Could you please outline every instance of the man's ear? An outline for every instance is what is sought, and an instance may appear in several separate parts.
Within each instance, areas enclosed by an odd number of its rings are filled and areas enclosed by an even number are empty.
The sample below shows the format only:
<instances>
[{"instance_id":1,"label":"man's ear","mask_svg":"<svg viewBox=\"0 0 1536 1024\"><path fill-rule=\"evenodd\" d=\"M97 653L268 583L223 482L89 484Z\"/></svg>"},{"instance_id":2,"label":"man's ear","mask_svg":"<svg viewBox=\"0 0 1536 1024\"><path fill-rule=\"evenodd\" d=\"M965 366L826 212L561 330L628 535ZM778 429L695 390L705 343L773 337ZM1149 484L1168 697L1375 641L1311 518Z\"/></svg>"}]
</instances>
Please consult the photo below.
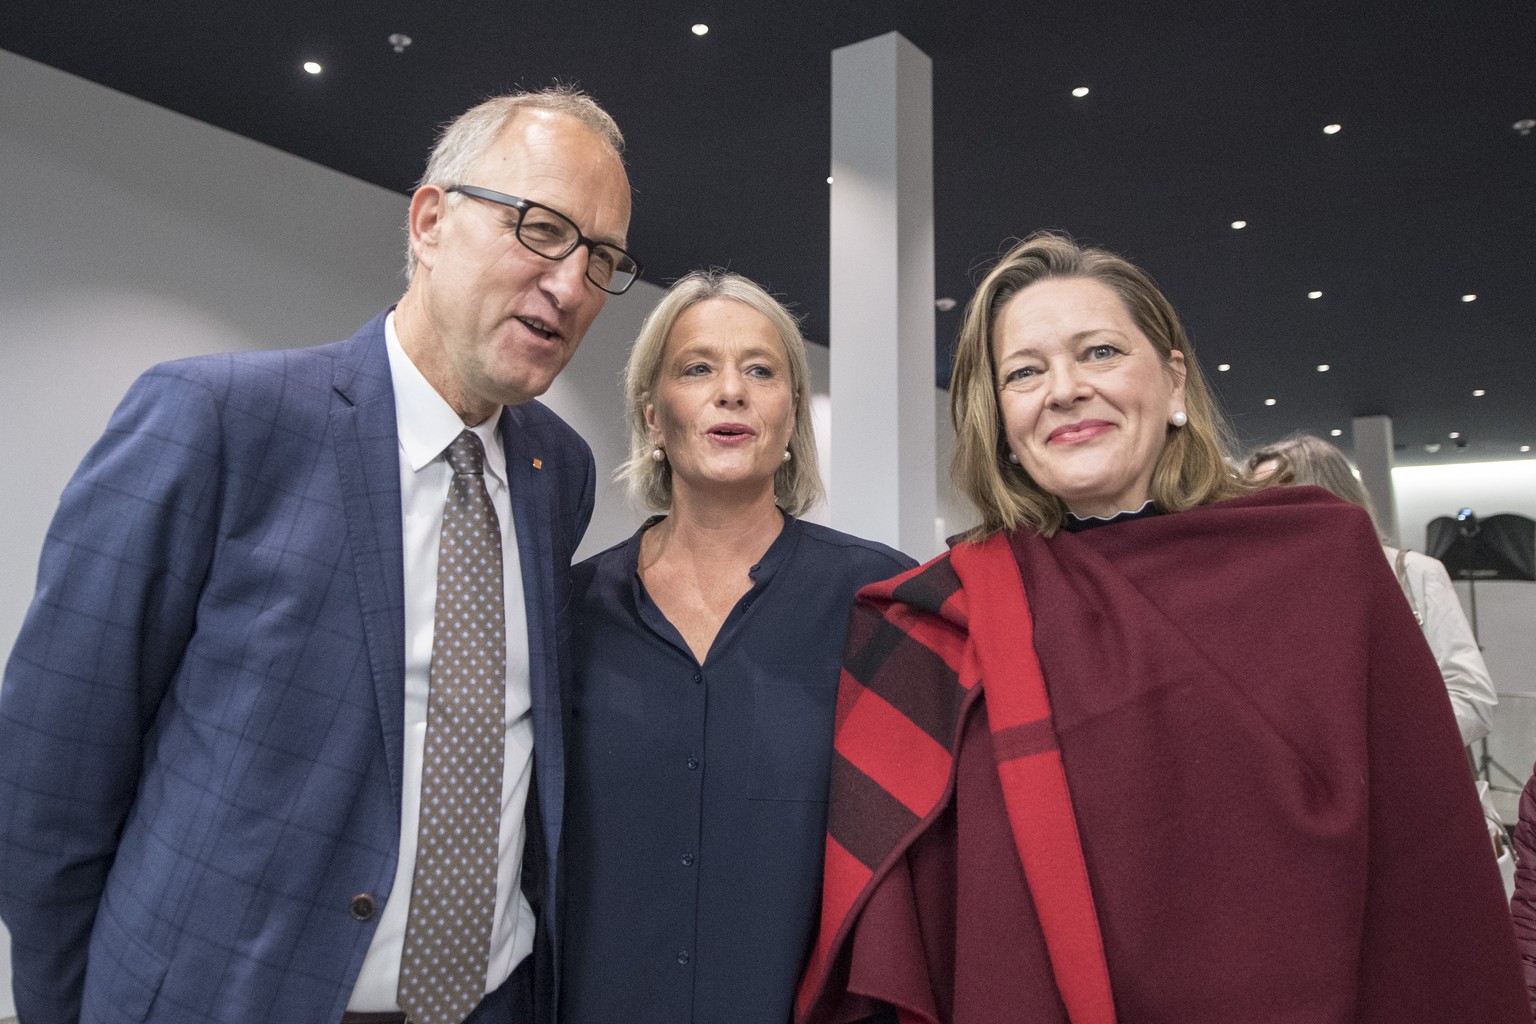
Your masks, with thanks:
<instances>
[{"instance_id":1,"label":"man's ear","mask_svg":"<svg viewBox=\"0 0 1536 1024\"><path fill-rule=\"evenodd\" d=\"M418 264L431 268L433 264L443 219L447 211L448 195L440 186L428 185L415 190L410 203L408 218L409 244Z\"/></svg>"}]
</instances>

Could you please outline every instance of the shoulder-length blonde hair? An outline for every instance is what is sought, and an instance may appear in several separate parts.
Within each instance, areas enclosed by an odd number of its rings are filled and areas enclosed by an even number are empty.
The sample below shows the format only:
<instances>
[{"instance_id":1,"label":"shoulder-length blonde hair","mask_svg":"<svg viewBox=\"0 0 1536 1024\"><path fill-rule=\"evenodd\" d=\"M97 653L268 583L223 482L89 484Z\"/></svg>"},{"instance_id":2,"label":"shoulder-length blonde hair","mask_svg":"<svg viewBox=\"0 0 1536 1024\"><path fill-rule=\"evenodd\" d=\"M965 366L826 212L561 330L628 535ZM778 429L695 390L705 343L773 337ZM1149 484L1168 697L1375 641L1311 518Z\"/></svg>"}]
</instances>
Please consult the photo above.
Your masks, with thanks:
<instances>
[{"instance_id":1,"label":"shoulder-length blonde hair","mask_svg":"<svg viewBox=\"0 0 1536 1024\"><path fill-rule=\"evenodd\" d=\"M952 479L980 511L982 520L972 537L1027 526L1048 537L1060 528L1067 510L1060 498L1039 486L1022 466L1011 463L999 398L993 335L1003 308L1016 294L1040 280L1082 278L1098 281L1116 292L1137 327L1152 343L1167 370L1171 351L1183 352L1185 369L1185 409L1189 422L1181 428L1170 427L1151 480L1151 498L1166 511L1181 510L1246 493L1254 488L1231 471L1227 457L1234 448L1229 428L1205 382L1184 329L1174 309L1147 274L1124 259L1105 250L1081 246L1071 238L1051 232L1039 232L1017 243L988 273L968 304L956 349L950 393L950 409L957 445L951 468Z\"/></svg>"},{"instance_id":2,"label":"shoulder-length blonde hair","mask_svg":"<svg viewBox=\"0 0 1536 1024\"><path fill-rule=\"evenodd\" d=\"M632 499L650 510L667 511L672 505L672 479L670 463L651 459L653 446L645 417L645 406L651 401L664 359L667 339L677 322L688 309L712 298L738 302L762 314L773 326L786 351L796 423L789 442L790 459L777 468L774 483L777 504L791 515L801 516L822 498L824 491L819 471L811 407L811 390L805 342L795 316L757 284L740 275L717 268L692 272L674 283L646 319L633 346L624 372L624 391L631 453L615 474L625 484Z\"/></svg>"}]
</instances>

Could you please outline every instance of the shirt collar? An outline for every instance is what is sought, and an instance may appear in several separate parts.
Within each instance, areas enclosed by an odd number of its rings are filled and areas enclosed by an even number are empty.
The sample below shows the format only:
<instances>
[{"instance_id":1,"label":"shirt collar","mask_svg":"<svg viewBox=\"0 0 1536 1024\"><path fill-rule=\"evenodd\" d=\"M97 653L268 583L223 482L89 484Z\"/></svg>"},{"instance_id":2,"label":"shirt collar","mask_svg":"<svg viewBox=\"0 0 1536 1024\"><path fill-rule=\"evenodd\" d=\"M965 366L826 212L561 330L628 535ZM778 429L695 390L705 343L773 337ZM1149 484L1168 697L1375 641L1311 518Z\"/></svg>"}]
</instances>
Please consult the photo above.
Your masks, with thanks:
<instances>
[{"instance_id":1,"label":"shirt collar","mask_svg":"<svg viewBox=\"0 0 1536 1024\"><path fill-rule=\"evenodd\" d=\"M750 567L748 574L757 588L765 585L794 551L800 536L800 520L779 508L775 510L783 517L783 527L760 560ZM626 557L630 559L632 566L638 567L641 540L643 533L668 518L666 513L651 515L627 541Z\"/></svg>"},{"instance_id":2,"label":"shirt collar","mask_svg":"<svg viewBox=\"0 0 1536 1024\"><path fill-rule=\"evenodd\" d=\"M462 420L422 374L404 350L395 327L394 311L390 311L385 322L386 344L395 399L398 437L410 468L416 472L440 456L465 427ZM496 432L502 410L499 406L494 414L471 429L480 437L485 450L485 470L505 486L507 479L505 451Z\"/></svg>"}]
</instances>

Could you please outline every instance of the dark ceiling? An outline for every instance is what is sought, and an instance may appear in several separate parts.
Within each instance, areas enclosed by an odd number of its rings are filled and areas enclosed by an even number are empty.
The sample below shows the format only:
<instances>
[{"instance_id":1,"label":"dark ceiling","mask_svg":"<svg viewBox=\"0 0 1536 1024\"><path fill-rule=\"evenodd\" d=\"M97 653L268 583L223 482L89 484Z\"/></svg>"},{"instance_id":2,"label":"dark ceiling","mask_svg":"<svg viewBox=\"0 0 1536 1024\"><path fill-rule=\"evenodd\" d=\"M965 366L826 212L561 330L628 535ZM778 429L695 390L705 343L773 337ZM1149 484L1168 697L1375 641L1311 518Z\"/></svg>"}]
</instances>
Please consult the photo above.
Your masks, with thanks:
<instances>
[{"instance_id":1,"label":"dark ceiling","mask_svg":"<svg viewBox=\"0 0 1536 1024\"><path fill-rule=\"evenodd\" d=\"M1391 415L1401 464L1536 457L1519 449L1536 445L1536 290L1536 137L1513 126L1536 115L1536 6L1528 0L1470 0L1440 4L1278 0L1267 4L1165 3L789 2L515 3L484 0L210 3L205 0L11 0L0 20L1 47L397 191L410 189L439 124L488 94L559 79L581 83L613 113L625 132L636 201L629 239L658 284L704 264L729 265L787 298L804 316L808 336L827 341L830 51L895 29L933 58L937 296L963 301L1003 241L1041 227L1059 228L1125 254L1154 274L1186 319L1202 361L1245 442L1341 427L1346 448L1352 415ZM936 312L940 382L962 311ZM413 40L398 54L387 40L396 32ZM300 70L307 59L325 66L319 77Z\"/></svg>"}]
</instances>

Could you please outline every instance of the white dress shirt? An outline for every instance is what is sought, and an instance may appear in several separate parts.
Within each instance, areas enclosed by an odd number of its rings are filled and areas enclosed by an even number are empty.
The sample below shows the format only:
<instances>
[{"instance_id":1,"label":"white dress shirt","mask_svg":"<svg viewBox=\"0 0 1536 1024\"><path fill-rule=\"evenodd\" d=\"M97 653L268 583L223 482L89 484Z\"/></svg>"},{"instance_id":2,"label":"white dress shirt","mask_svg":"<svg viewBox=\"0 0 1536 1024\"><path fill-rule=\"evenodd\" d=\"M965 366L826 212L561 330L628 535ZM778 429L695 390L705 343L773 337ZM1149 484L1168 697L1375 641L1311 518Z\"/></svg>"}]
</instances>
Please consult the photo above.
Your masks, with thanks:
<instances>
[{"instance_id":1,"label":"white dress shirt","mask_svg":"<svg viewBox=\"0 0 1536 1024\"><path fill-rule=\"evenodd\" d=\"M434 622L439 543L443 510L452 473L443 453L465 424L414 365L400 345L392 312L386 320L386 339L396 406L402 505L405 607L404 756L399 860L395 879L347 1009L362 1012L394 1011L414 873ZM497 890L486 991L495 990L532 949L535 923L534 912L519 886L525 837L524 816L531 781L533 738L526 614L518 549L509 493L505 453L497 435L499 413L473 428L485 448L484 480L501 526L506 622L506 739L497 874Z\"/></svg>"}]
</instances>

